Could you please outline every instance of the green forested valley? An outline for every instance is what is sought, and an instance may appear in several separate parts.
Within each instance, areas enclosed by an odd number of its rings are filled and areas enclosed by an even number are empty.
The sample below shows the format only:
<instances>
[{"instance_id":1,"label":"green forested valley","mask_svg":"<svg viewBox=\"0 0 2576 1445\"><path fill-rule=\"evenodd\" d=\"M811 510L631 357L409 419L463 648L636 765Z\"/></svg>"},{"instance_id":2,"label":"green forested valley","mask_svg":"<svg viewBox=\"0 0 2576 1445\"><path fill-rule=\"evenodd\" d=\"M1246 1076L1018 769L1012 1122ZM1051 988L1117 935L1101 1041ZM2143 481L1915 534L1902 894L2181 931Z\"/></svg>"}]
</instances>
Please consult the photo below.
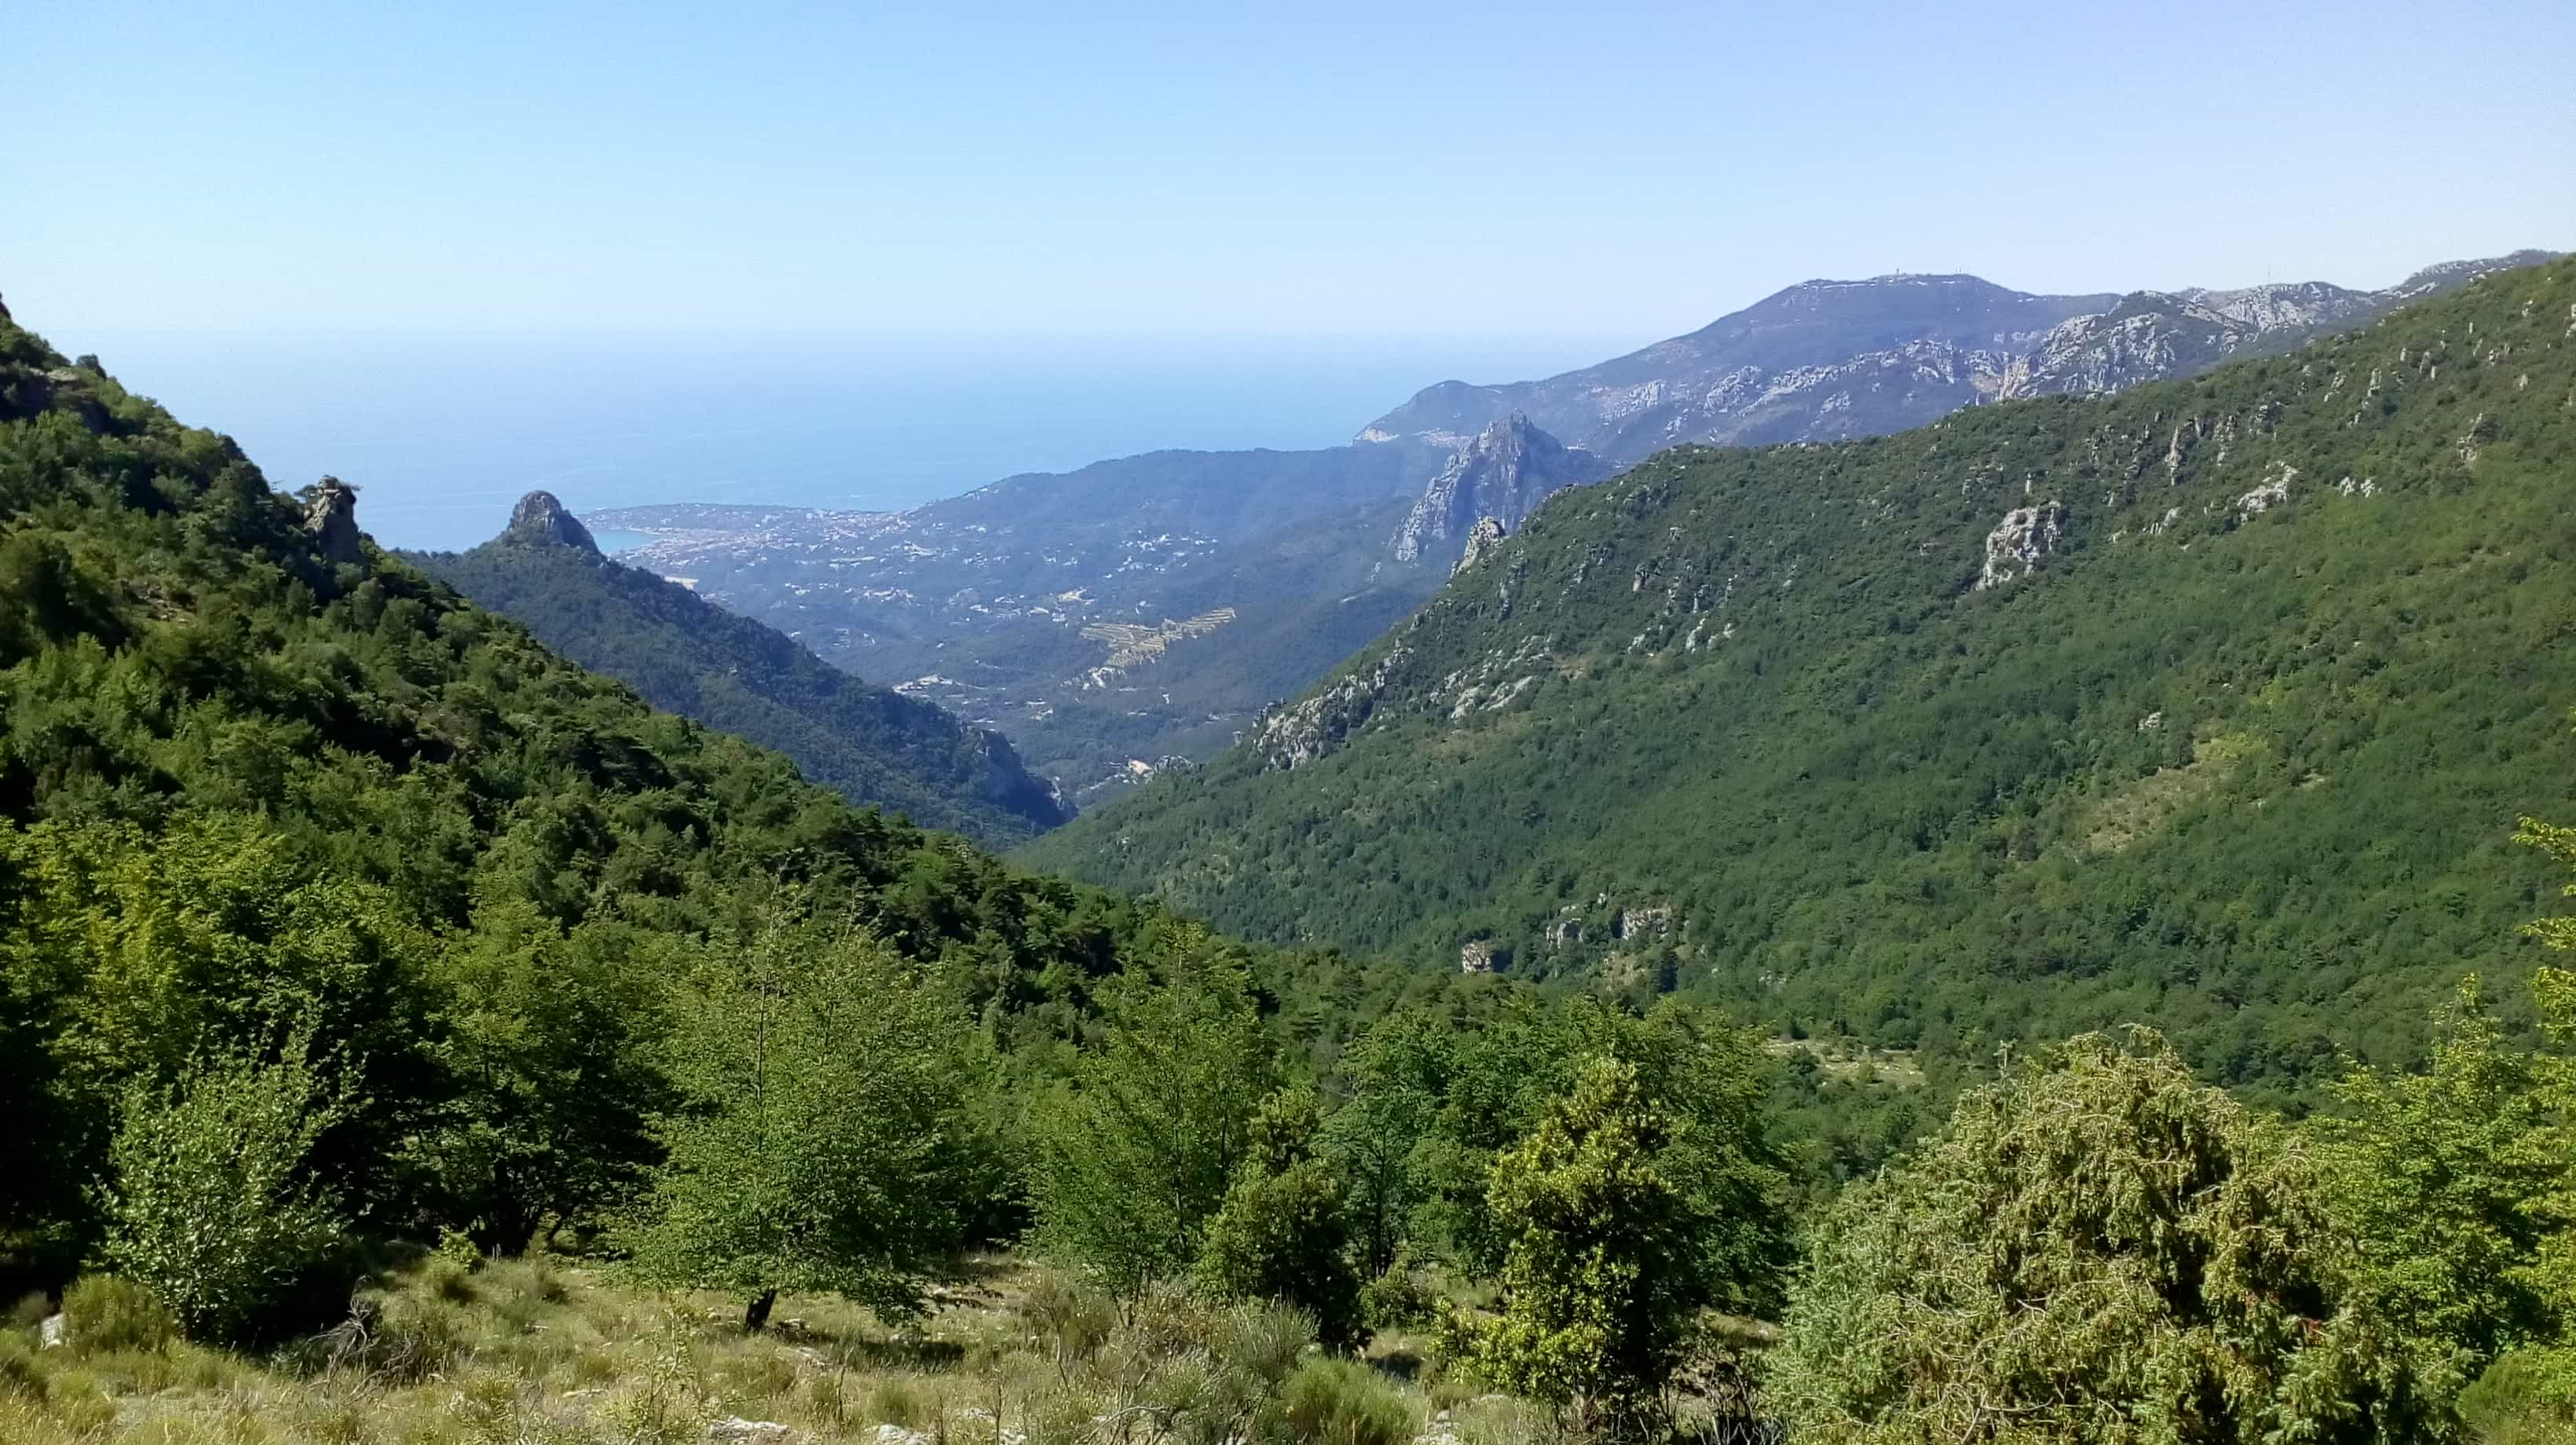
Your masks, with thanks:
<instances>
[{"instance_id":1,"label":"green forested valley","mask_svg":"<svg viewBox=\"0 0 2576 1445\"><path fill-rule=\"evenodd\" d=\"M2205 1076L2280 1101L2312 1102L2353 1053L2395 1061L2420 1048L2424 1015L2467 968L2519 980L2536 955L2519 932L2549 880L2506 842L2519 815L2576 813L2567 710L2576 700L2576 538L2566 506L2576 474L2576 268L2561 262L2501 273L2341 338L2118 396L1985 406L1904 435L1832 445L1667 452L1606 485L1564 491L1415 617L1199 772L1162 780L1025 850L1029 862L1152 895L1243 935L1505 970L1713 1001L1821 1054L1903 1048L1939 1075L2019 1045L2126 1021L2155 1021Z\"/></svg>"},{"instance_id":2,"label":"green forested valley","mask_svg":"<svg viewBox=\"0 0 2576 1445\"><path fill-rule=\"evenodd\" d=\"M807 779L834 788L855 803L884 807L926 827L956 831L988 846L1003 846L1065 821L1072 814L998 736L961 722L937 707L861 681L825 664L791 638L698 598L689 588L605 558L549 494L537 493L520 503L520 515L499 538L466 552L419 557L417 563L485 608L520 621L545 645L584 666L626 681L655 706L787 754Z\"/></svg>"},{"instance_id":3,"label":"green forested valley","mask_svg":"<svg viewBox=\"0 0 2576 1445\"><path fill-rule=\"evenodd\" d=\"M2564 628L2573 269L2499 276L2359 337L2116 401L1999 407L1881 443L1663 457L1619 481L1563 494L1339 679L1267 720L1236 754L1028 851L1166 895L1154 902L1039 876L842 796L953 797L953 760L886 751L880 793L654 707L363 536L341 483L280 495L228 437L191 428L0 316L0 1122L0 1441L393 1445L848 1441L876 1445L1559 1445L1581 1442L2329 1442L2566 1440L2576 1428L2576 973L2533 965L2576 946ZM651 688L720 688L722 623L570 546L436 562ZM796 657L740 683L746 697L829 700Z\"/></svg>"}]
</instances>

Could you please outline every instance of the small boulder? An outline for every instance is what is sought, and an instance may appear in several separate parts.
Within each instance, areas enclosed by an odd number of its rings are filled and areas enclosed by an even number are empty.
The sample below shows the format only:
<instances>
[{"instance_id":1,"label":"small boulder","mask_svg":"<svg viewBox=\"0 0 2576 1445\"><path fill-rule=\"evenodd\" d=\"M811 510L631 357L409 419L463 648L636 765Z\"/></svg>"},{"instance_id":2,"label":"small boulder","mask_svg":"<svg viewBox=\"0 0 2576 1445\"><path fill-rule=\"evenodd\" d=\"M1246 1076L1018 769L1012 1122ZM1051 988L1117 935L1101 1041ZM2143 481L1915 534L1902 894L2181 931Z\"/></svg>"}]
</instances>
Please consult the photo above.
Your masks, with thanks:
<instances>
[{"instance_id":1,"label":"small boulder","mask_svg":"<svg viewBox=\"0 0 2576 1445\"><path fill-rule=\"evenodd\" d=\"M779 1422L753 1421L736 1416L713 1422L707 1427L710 1440L727 1441L784 1441L790 1434L789 1427Z\"/></svg>"}]
</instances>

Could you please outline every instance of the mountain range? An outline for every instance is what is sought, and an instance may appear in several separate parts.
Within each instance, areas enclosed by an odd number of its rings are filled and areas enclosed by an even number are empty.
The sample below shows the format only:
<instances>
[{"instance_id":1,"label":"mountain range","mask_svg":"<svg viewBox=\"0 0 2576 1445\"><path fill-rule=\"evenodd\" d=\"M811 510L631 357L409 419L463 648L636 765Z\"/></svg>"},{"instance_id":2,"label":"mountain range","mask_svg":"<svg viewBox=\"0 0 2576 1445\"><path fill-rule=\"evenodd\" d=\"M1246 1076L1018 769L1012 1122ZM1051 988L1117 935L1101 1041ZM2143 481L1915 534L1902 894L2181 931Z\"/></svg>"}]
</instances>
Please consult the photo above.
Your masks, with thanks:
<instances>
[{"instance_id":1,"label":"mountain range","mask_svg":"<svg viewBox=\"0 0 2576 1445\"><path fill-rule=\"evenodd\" d=\"M2200 370L2231 358L2277 351L2500 269L2546 260L2548 252L2526 251L2503 257L2434 266L2384 290L2358 291L2321 282L2277 283L2232 290L2043 296L2013 291L1969 275L1892 275L1864 281L1815 280L1793 286L1705 327L1597 365L1536 381L1480 386L1450 380L1430 387L1359 432L1362 442L1456 445L1498 419L1519 414L1562 440L1626 466L1676 444L1749 445L1846 439L1922 425L1963 406L2036 395L2103 392Z\"/></svg>"},{"instance_id":2,"label":"mountain range","mask_svg":"<svg viewBox=\"0 0 2576 1445\"><path fill-rule=\"evenodd\" d=\"M1161 779L1024 850L1030 862L1154 896L1246 935L1721 999L1793 1038L1813 1033L1972 1061L2013 1040L2153 1018L2228 1083L2287 1086L2333 1076L2349 1048L2400 1048L2462 971L2524 968L2544 861L2508 844L2518 815L2569 816L2576 631L2576 261L2498 272L2329 340L2122 392L1981 405L1903 433L1816 446L1670 449L1605 484L1561 491L1452 578L1432 602L1202 768Z\"/></svg>"},{"instance_id":3,"label":"mountain range","mask_svg":"<svg viewBox=\"0 0 2576 1445\"><path fill-rule=\"evenodd\" d=\"M1100 463L1072 473L1024 475L901 514L696 505L610 509L593 520L655 538L627 559L789 634L828 661L1010 735L1031 766L1087 806L1223 749L1272 702L1298 692L1433 595L1484 516L1509 527L1550 491L1603 479L1670 445L1828 441L1895 431L1999 399L2109 391L2297 346L2543 252L2431 267L2395 287L2369 292L2312 282L2223 290L2036 296L1961 275L1804 282L1693 332L1582 371L1495 387L1442 382L1362 430L1354 444L1314 451L1164 452Z\"/></svg>"}]
</instances>

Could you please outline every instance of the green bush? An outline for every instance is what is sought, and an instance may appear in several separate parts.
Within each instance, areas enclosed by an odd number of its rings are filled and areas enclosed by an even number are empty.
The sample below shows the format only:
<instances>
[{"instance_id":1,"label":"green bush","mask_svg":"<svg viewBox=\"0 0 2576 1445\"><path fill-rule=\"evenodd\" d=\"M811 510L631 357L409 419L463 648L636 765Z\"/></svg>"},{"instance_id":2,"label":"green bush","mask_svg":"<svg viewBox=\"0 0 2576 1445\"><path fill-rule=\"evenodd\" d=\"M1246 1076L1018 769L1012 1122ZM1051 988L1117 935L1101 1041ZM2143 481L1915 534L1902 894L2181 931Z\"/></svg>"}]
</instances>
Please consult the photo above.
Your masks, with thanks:
<instances>
[{"instance_id":1,"label":"green bush","mask_svg":"<svg viewBox=\"0 0 2576 1445\"><path fill-rule=\"evenodd\" d=\"M66 1344L83 1352L151 1351L163 1348L179 1333L179 1321L157 1294L144 1284L111 1275L88 1275L75 1282L64 1294L63 1309Z\"/></svg>"},{"instance_id":2,"label":"green bush","mask_svg":"<svg viewBox=\"0 0 2576 1445\"><path fill-rule=\"evenodd\" d=\"M2457 1411L2477 1439L2489 1445L2559 1445L2576 1437L2576 1353L2558 1349L2521 1349L2504 1352L2457 1399Z\"/></svg>"},{"instance_id":3,"label":"green bush","mask_svg":"<svg viewBox=\"0 0 2576 1445\"><path fill-rule=\"evenodd\" d=\"M1211 1343L1211 1352L1223 1366L1259 1382L1264 1389L1276 1389L1292 1374L1317 1336L1313 1317L1296 1307L1269 1302L1253 1302L1231 1309Z\"/></svg>"},{"instance_id":4,"label":"green bush","mask_svg":"<svg viewBox=\"0 0 2576 1445\"><path fill-rule=\"evenodd\" d=\"M1284 1411L1295 1439L1305 1445L1408 1445L1417 1426L1414 1407L1400 1389L1369 1366L1343 1357L1311 1357L1288 1379L1283 1392Z\"/></svg>"},{"instance_id":5,"label":"green bush","mask_svg":"<svg viewBox=\"0 0 2576 1445\"><path fill-rule=\"evenodd\" d=\"M109 1226L102 1257L111 1268L160 1295L191 1337L238 1343L270 1331L327 1259L342 1227L335 1201L311 1185L309 1163L316 1143L339 1110L293 1044L284 1060L268 1065L232 1055L189 1070L172 1091L138 1085L128 1093L110 1155L115 1183L105 1196Z\"/></svg>"},{"instance_id":6,"label":"green bush","mask_svg":"<svg viewBox=\"0 0 2576 1445\"><path fill-rule=\"evenodd\" d=\"M1362 1319L1370 1331L1384 1331L1422 1326L1434 1318L1438 1301L1435 1290L1415 1269L1408 1257L1400 1256L1386 1272L1362 1285L1358 1302Z\"/></svg>"},{"instance_id":7,"label":"green bush","mask_svg":"<svg viewBox=\"0 0 2576 1445\"><path fill-rule=\"evenodd\" d=\"M1318 1103L1306 1090L1284 1090L1265 1101L1252 1124L1252 1145L1206 1230L1193 1274L1200 1291L1219 1300L1265 1300L1297 1306L1312 1316L1321 1341L1336 1349L1353 1347L1365 1338L1359 1305L1360 1282L1349 1262L1351 1249L1345 1204L1339 1184L1311 1149L1320 1127Z\"/></svg>"},{"instance_id":8,"label":"green bush","mask_svg":"<svg viewBox=\"0 0 2576 1445\"><path fill-rule=\"evenodd\" d=\"M355 1370L377 1381L394 1385L416 1384L447 1370L466 1353L464 1333L456 1313L433 1301L412 1295L366 1292L353 1299L349 1318L319 1338L312 1366Z\"/></svg>"},{"instance_id":9,"label":"green bush","mask_svg":"<svg viewBox=\"0 0 2576 1445\"><path fill-rule=\"evenodd\" d=\"M1024 1295L1019 1311L1023 1320L1048 1347L1059 1370L1067 1370L1094 1355L1119 1323L1116 1304L1103 1293L1086 1288L1066 1274L1051 1270L1040 1273Z\"/></svg>"},{"instance_id":10,"label":"green bush","mask_svg":"<svg viewBox=\"0 0 2576 1445\"><path fill-rule=\"evenodd\" d=\"M0 1395L15 1395L41 1401L46 1393L46 1380L34 1357L34 1351L26 1337L17 1331L0 1331Z\"/></svg>"}]
</instances>

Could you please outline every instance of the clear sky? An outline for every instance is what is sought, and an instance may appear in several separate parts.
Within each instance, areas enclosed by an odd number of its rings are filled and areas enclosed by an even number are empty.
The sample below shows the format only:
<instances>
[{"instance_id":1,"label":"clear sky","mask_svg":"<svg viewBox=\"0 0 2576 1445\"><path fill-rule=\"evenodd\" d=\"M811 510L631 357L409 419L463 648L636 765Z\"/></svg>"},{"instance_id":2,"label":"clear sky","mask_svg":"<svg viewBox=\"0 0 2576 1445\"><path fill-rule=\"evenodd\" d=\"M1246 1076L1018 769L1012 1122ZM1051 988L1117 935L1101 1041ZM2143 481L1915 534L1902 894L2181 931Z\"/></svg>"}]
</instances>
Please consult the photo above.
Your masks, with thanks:
<instances>
[{"instance_id":1,"label":"clear sky","mask_svg":"<svg viewBox=\"0 0 2576 1445\"><path fill-rule=\"evenodd\" d=\"M1182 5L621 3L231 4L14 0L0 10L11 140L0 148L0 290L26 321L76 350L92 328L704 327L910 334L1661 337L1807 277L1966 269L2023 289L2092 290L2313 278L2379 286L2430 260L2536 245L2576 249L2576 4L2281 5L1409 4Z\"/></svg>"}]
</instances>

